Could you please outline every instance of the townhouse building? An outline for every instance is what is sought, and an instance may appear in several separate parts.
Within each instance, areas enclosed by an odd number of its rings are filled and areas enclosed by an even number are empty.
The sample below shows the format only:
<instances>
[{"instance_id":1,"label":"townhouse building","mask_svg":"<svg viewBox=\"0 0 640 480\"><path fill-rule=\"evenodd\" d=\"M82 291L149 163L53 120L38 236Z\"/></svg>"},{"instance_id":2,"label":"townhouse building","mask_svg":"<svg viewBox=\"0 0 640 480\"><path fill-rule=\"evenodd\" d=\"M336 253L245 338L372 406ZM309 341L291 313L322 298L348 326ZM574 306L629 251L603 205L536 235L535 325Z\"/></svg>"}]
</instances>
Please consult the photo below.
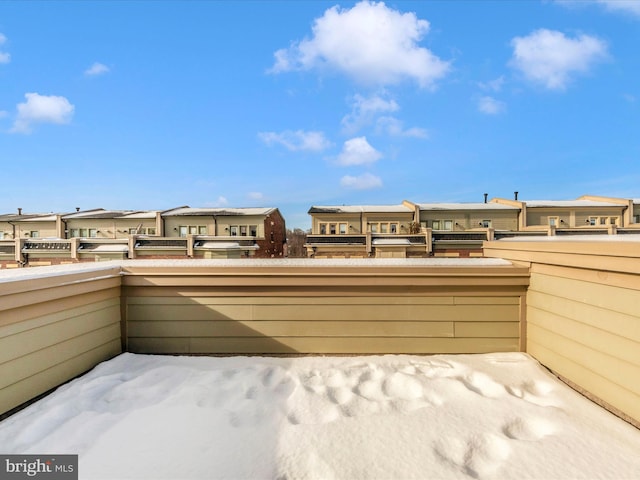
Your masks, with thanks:
<instances>
[{"instance_id":1,"label":"townhouse building","mask_svg":"<svg viewBox=\"0 0 640 480\"><path fill-rule=\"evenodd\" d=\"M19 209L17 213L0 215L0 267L8 268L26 265L32 266L133 258L241 258L245 257L278 258L285 256L286 228L284 219L277 208L194 208L183 206L165 211L136 211L95 209L82 211L78 209L71 213L28 214Z\"/></svg>"},{"instance_id":2,"label":"townhouse building","mask_svg":"<svg viewBox=\"0 0 640 480\"><path fill-rule=\"evenodd\" d=\"M407 257L440 256L464 257L483 256L483 241L516 236L637 233L640 228L640 202L636 199L630 199L585 195L575 200L562 201L550 200L518 200L518 193L514 192L514 199L494 198L489 201L486 193L482 203L415 203L405 200L401 205L355 206L313 206L308 212L312 220L312 230L307 240L307 256L316 258L357 257Z\"/></svg>"}]
</instances>

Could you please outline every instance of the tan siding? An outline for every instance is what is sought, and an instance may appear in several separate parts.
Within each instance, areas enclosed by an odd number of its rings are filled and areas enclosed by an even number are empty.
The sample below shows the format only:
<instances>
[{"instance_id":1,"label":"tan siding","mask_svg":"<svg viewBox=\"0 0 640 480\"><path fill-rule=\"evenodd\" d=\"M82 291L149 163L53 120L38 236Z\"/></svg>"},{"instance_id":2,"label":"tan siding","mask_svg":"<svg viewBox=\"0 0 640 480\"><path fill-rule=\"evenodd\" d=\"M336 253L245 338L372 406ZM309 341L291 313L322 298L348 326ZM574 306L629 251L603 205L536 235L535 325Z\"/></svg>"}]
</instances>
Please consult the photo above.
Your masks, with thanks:
<instances>
[{"instance_id":1,"label":"tan siding","mask_svg":"<svg viewBox=\"0 0 640 480\"><path fill-rule=\"evenodd\" d=\"M530 263L531 278L526 300L526 350L546 366L622 415L626 415L640 422L640 300L640 244L633 242L587 242L556 241L546 242L489 242L484 254Z\"/></svg>"},{"instance_id":2,"label":"tan siding","mask_svg":"<svg viewBox=\"0 0 640 480\"><path fill-rule=\"evenodd\" d=\"M5 412L47 391L56 387L82 373L89 370L99 363L114 357L121 352L119 340L102 345L57 364L46 364L47 368L31 376L25 378L0 390L0 413Z\"/></svg>"},{"instance_id":3,"label":"tan siding","mask_svg":"<svg viewBox=\"0 0 640 480\"><path fill-rule=\"evenodd\" d=\"M303 354L307 353L324 354L343 354L347 352L354 354L399 353L411 354L438 353L483 353L499 351L516 351L518 347L518 340L509 338L452 338L448 339L416 338L407 338L359 337L356 342L352 338L310 337L292 337L250 338L242 337L216 338L139 338L131 339L129 344L131 352L160 353L173 352L177 353L208 354L213 352L221 354Z\"/></svg>"},{"instance_id":4,"label":"tan siding","mask_svg":"<svg viewBox=\"0 0 640 480\"><path fill-rule=\"evenodd\" d=\"M138 280L127 276L125 281L136 287L126 287L127 342L130 351L154 353L292 353L409 353L482 352L519 349L522 288L506 293L504 285L483 285L479 279L472 279L473 287L457 287L454 295L450 289L438 287L415 288L416 278L403 278L403 296L388 295L386 286L371 285L371 276L349 279L349 285L339 285L341 296L320 287L317 276L292 279L283 274L277 283L289 283L288 288L280 287L277 295L258 286L247 286L247 279L234 279L231 283L240 283L234 293L232 287L203 289L188 297L184 291L177 297L176 288L186 279L178 277L167 277L147 283L167 285L143 288ZM322 282L341 284L344 279L337 275ZM206 279L206 283L220 284L220 279ZM389 283L390 279L384 278L375 283ZM197 279L187 279L189 285ZM316 285L311 290L305 285Z\"/></svg>"},{"instance_id":5,"label":"tan siding","mask_svg":"<svg viewBox=\"0 0 640 480\"><path fill-rule=\"evenodd\" d=\"M13 282L3 282L0 286L0 413L7 411L93 367L99 362L121 353L121 309L119 268L90 272L44 277Z\"/></svg>"}]
</instances>

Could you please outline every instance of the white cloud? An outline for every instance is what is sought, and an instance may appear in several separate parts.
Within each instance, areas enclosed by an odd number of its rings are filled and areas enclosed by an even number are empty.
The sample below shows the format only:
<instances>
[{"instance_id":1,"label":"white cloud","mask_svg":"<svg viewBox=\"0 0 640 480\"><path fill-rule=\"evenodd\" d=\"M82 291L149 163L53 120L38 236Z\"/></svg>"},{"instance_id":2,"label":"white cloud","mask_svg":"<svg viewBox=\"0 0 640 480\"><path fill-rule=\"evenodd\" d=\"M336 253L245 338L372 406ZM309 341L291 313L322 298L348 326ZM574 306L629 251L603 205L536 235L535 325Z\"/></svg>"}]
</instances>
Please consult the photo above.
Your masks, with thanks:
<instances>
[{"instance_id":1,"label":"white cloud","mask_svg":"<svg viewBox=\"0 0 640 480\"><path fill-rule=\"evenodd\" d=\"M378 95L375 95L367 98L357 94L352 98L351 109L351 113L345 116L341 121L344 131L352 134L363 127L372 123L377 115L383 113L395 112L401 107L392 99L388 100Z\"/></svg>"},{"instance_id":2,"label":"white cloud","mask_svg":"<svg viewBox=\"0 0 640 480\"><path fill-rule=\"evenodd\" d=\"M596 0L598 4L604 5L606 9L614 11L618 11L626 13L630 13L640 17L640 0Z\"/></svg>"},{"instance_id":3,"label":"white cloud","mask_svg":"<svg viewBox=\"0 0 640 480\"><path fill-rule=\"evenodd\" d=\"M591 4L595 4L603 6L606 10L624 13L629 13L636 16L640 16L640 0L554 0L559 4L569 7L582 7Z\"/></svg>"},{"instance_id":4,"label":"white cloud","mask_svg":"<svg viewBox=\"0 0 640 480\"><path fill-rule=\"evenodd\" d=\"M104 74L109 72L110 68L102 63L96 62L91 66L83 72L87 76L96 76Z\"/></svg>"},{"instance_id":5,"label":"white cloud","mask_svg":"<svg viewBox=\"0 0 640 480\"><path fill-rule=\"evenodd\" d=\"M361 1L350 9L341 9L338 5L326 10L323 16L316 19L312 28L312 38L294 42L290 48L275 51L275 63L270 72L275 73L297 70L329 69L339 71L360 82L379 85L394 84L406 79L415 80L420 86L430 87L450 71L450 63L440 59L429 50L418 45L429 29L429 21L418 19L415 13L403 13L389 8L382 2Z\"/></svg>"},{"instance_id":6,"label":"white cloud","mask_svg":"<svg viewBox=\"0 0 640 480\"><path fill-rule=\"evenodd\" d=\"M501 91L503 86L504 86L505 80L504 76L501 76L497 78L486 82L479 82L478 85L484 90L488 90L492 91L497 92Z\"/></svg>"},{"instance_id":7,"label":"white cloud","mask_svg":"<svg viewBox=\"0 0 640 480\"><path fill-rule=\"evenodd\" d=\"M227 206L228 204L229 203L227 198L223 196L219 196L216 200L217 201L213 202L214 206L218 207Z\"/></svg>"},{"instance_id":8,"label":"white cloud","mask_svg":"<svg viewBox=\"0 0 640 480\"><path fill-rule=\"evenodd\" d=\"M382 158L382 154L370 145L365 137L358 137L345 141L343 148L337 159L339 165L345 166L360 165L370 165Z\"/></svg>"},{"instance_id":9,"label":"white cloud","mask_svg":"<svg viewBox=\"0 0 640 480\"><path fill-rule=\"evenodd\" d=\"M264 197L263 193L259 192L249 192L247 195L247 197L251 200L263 200L264 198Z\"/></svg>"},{"instance_id":10,"label":"white cloud","mask_svg":"<svg viewBox=\"0 0 640 480\"><path fill-rule=\"evenodd\" d=\"M9 114L9 112L1 110L0 111L0 118L4 118L8 116Z\"/></svg>"},{"instance_id":11,"label":"white cloud","mask_svg":"<svg viewBox=\"0 0 640 480\"><path fill-rule=\"evenodd\" d=\"M26 102L17 105L17 117L10 132L15 133L30 133L32 129L33 124L42 123L64 124L70 122L76 108L65 97L40 95L37 93L25 93Z\"/></svg>"},{"instance_id":12,"label":"white cloud","mask_svg":"<svg viewBox=\"0 0 640 480\"><path fill-rule=\"evenodd\" d=\"M308 131L299 130L295 131L285 131L280 133L272 132L262 132L258 133L259 138L268 145L279 144L291 151L305 151L320 152L332 146L331 142L325 138L324 133L319 131Z\"/></svg>"},{"instance_id":13,"label":"white cloud","mask_svg":"<svg viewBox=\"0 0 640 480\"><path fill-rule=\"evenodd\" d=\"M505 111L506 107L505 103L497 100L490 96L484 96L479 99L478 104L478 110L483 113L490 115L495 115L501 113Z\"/></svg>"},{"instance_id":14,"label":"white cloud","mask_svg":"<svg viewBox=\"0 0 640 480\"><path fill-rule=\"evenodd\" d=\"M388 116L379 117L376 123L376 131L379 133L384 133L392 136L420 138L425 139L429 137L429 132L423 128L415 127L404 129L403 122L394 117Z\"/></svg>"},{"instance_id":15,"label":"white cloud","mask_svg":"<svg viewBox=\"0 0 640 480\"><path fill-rule=\"evenodd\" d=\"M9 63L11 58L9 53L4 52L0 51L0 64L5 63ZM7 38L4 34L0 33L0 45L2 45L6 42Z\"/></svg>"},{"instance_id":16,"label":"white cloud","mask_svg":"<svg viewBox=\"0 0 640 480\"><path fill-rule=\"evenodd\" d=\"M366 173L359 176L353 176L347 175L342 177L340 181L340 185L344 187L349 188L360 190L364 190L382 187L382 180L378 177L370 173Z\"/></svg>"},{"instance_id":17,"label":"white cloud","mask_svg":"<svg viewBox=\"0 0 640 480\"><path fill-rule=\"evenodd\" d=\"M514 49L511 65L524 74L526 78L549 89L561 90L565 88L570 81L573 74L588 72L593 65L607 57L607 44L594 36L581 35L574 39L567 37L561 32L544 29L540 29L525 37L515 37L511 42Z\"/></svg>"}]
</instances>

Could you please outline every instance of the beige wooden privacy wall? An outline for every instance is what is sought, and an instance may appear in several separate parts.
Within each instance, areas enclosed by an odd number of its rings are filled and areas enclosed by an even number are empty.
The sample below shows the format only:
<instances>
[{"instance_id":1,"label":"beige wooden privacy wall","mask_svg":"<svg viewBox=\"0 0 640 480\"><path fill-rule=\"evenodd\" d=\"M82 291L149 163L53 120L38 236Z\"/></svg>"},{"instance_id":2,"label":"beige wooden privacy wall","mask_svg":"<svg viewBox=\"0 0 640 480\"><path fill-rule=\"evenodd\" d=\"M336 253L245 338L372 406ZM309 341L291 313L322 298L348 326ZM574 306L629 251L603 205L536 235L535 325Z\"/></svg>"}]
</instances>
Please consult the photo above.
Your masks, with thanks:
<instances>
[{"instance_id":1,"label":"beige wooden privacy wall","mask_svg":"<svg viewBox=\"0 0 640 480\"><path fill-rule=\"evenodd\" d=\"M592 240L584 241L555 239L536 242L499 241L485 243L485 255L511 259L529 267L531 271L531 282L527 296L527 313L526 351L552 370L618 413L631 417L640 426L640 241L625 241L621 235L616 241Z\"/></svg>"},{"instance_id":2,"label":"beige wooden privacy wall","mask_svg":"<svg viewBox=\"0 0 640 480\"><path fill-rule=\"evenodd\" d=\"M168 262L128 261L117 263L34 268L0 273L0 414L80 374L124 350L141 353L194 354L301 354L428 353L451 352L464 353L520 350L528 270L500 261L493 265L471 259L447 266L436 260L364 262L361 266L341 266L329 261L265 261L255 259L232 261L192 261Z\"/></svg>"},{"instance_id":3,"label":"beige wooden privacy wall","mask_svg":"<svg viewBox=\"0 0 640 480\"><path fill-rule=\"evenodd\" d=\"M356 266L340 266L339 261L308 260L285 267L243 266L159 269L127 266L123 281L123 296L125 304L127 350L132 352L198 354L293 354L470 353L519 350L525 290L528 283L528 271L508 264L488 266L486 262L460 261L454 266L439 266L437 261L409 263L394 262L386 265L364 261Z\"/></svg>"},{"instance_id":4,"label":"beige wooden privacy wall","mask_svg":"<svg viewBox=\"0 0 640 480\"><path fill-rule=\"evenodd\" d=\"M68 269L56 267L38 267L4 274L12 276L0 276L0 414L5 412L31 399L90 369L100 362L121 353L121 279L119 266L94 266L88 270L75 268L71 273L65 273Z\"/></svg>"}]
</instances>

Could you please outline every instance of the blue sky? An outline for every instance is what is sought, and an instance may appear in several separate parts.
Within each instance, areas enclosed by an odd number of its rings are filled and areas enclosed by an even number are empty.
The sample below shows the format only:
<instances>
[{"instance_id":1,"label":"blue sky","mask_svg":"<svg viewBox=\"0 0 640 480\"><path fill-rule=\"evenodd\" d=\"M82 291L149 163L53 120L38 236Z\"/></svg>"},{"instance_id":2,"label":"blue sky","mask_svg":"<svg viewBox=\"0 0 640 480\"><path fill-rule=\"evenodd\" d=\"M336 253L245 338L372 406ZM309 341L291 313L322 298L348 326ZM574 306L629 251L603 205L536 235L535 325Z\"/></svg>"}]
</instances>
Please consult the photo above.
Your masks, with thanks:
<instances>
[{"instance_id":1,"label":"blue sky","mask_svg":"<svg viewBox=\"0 0 640 480\"><path fill-rule=\"evenodd\" d=\"M166 209L178 206L279 207L290 227L308 228L310 205L395 204L407 199L417 202L482 201L483 195L511 198L516 189L522 199L570 199L587 194L640 198L640 0L414 1L385 2L265 1L70 1L2 1L0 11L0 212L69 212L75 208Z\"/></svg>"}]
</instances>

